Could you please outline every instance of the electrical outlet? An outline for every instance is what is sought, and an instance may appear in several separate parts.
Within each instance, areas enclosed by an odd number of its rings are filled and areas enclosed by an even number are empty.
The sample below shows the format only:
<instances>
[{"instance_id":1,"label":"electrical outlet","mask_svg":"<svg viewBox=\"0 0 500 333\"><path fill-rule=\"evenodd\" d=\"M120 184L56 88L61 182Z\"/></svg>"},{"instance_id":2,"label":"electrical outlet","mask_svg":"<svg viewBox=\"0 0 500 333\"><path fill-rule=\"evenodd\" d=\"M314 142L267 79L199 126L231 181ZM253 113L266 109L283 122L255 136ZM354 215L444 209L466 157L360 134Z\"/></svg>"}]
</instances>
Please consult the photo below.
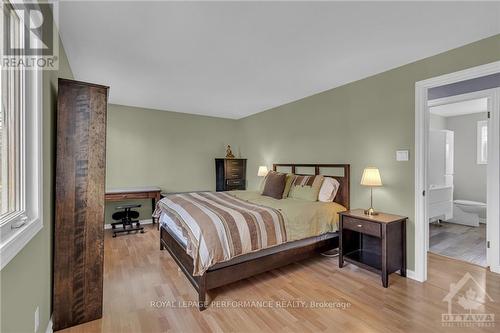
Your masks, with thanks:
<instances>
[{"instance_id":1,"label":"electrical outlet","mask_svg":"<svg viewBox=\"0 0 500 333\"><path fill-rule=\"evenodd\" d=\"M37 333L39 328L39 308L38 305L35 311L34 318L34 332Z\"/></svg>"}]
</instances>

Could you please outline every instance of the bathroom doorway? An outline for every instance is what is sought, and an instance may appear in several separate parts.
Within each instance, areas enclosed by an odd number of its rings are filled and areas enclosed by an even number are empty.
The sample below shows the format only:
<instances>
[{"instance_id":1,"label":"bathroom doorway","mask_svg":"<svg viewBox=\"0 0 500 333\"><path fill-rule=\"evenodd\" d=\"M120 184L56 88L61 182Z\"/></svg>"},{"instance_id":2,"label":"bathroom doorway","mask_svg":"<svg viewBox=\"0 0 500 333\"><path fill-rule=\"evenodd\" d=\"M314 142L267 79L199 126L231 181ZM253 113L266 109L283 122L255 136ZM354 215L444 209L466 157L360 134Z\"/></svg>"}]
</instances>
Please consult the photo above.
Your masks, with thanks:
<instances>
[{"instance_id":1,"label":"bathroom doorway","mask_svg":"<svg viewBox=\"0 0 500 333\"><path fill-rule=\"evenodd\" d=\"M430 158L430 121L431 115L429 108L438 104L429 105L429 101L441 99L441 104L445 104L446 98L461 97L466 100L487 98L489 114L486 131L487 141L487 167L486 222L485 226L486 232L486 265L491 272L500 273L500 165L499 161L500 149L500 61L492 63L471 68L416 82L415 87L415 211L415 241L414 245L415 255L415 270L409 274L416 280L423 281L427 280L427 257L430 235L429 220L429 202L430 192L428 177L428 165ZM461 210L465 213L473 208L466 208ZM449 194L438 193L449 198ZM449 209L453 215L453 205ZM448 219L445 214L442 220ZM471 174L470 178L474 178Z\"/></svg>"},{"instance_id":2,"label":"bathroom doorway","mask_svg":"<svg viewBox=\"0 0 500 333\"><path fill-rule=\"evenodd\" d=\"M441 98L429 99L428 103L430 116L429 137L429 153L427 179L428 187L428 213L429 229L427 247L429 252L487 267L487 186L488 140L488 122L491 104L482 93L470 93L463 95L457 95Z\"/></svg>"}]
</instances>

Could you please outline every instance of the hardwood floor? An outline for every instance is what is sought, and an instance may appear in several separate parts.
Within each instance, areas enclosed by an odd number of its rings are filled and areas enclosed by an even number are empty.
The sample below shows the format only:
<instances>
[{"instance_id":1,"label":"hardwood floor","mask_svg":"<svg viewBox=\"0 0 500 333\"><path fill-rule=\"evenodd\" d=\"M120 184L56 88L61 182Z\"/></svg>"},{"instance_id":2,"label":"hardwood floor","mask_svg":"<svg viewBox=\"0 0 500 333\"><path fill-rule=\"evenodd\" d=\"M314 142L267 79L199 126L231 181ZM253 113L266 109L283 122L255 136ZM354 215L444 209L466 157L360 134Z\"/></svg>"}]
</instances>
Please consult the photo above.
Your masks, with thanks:
<instances>
[{"instance_id":1,"label":"hardwood floor","mask_svg":"<svg viewBox=\"0 0 500 333\"><path fill-rule=\"evenodd\" d=\"M481 266L486 267L486 225L481 223L479 227L473 227L452 223L442 222L440 225L430 224L429 227L430 236L429 245L430 252L476 264Z\"/></svg>"},{"instance_id":2,"label":"hardwood floor","mask_svg":"<svg viewBox=\"0 0 500 333\"><path fill-rule=\"evenodd\" d=\"M113 238L107 229L105 239L104 314L102 319L74 327L62 332L228 332L284 332L288 331L307 332L329 331L344 332L497 332L498 327L476 328L442 327L441 314L448 311L447 303L442 301L449 291L450 283L457 283L467 271L484 288L493 301L487 300L474 312L491 313L500 319L500 275L493 274L478 266L468 264L429 253L429 280L424 284L394 274L390 275L390 285L388 289L383 288L378 275L347 264L343 269L339 269L337 259L321 256L253 277L209 292L212 306L200 313L196 307L180 307L197 299L197 294L166 251L159 251L159 235L155 227L148 225L146 234L126 235ZM267 308L251 306L221 308L225 305L233 305L231 301L267 301ZM318 304L345 304L346 308L327 307L321 308L304 307L300 302Z\"/></svg>"}]
</instances>

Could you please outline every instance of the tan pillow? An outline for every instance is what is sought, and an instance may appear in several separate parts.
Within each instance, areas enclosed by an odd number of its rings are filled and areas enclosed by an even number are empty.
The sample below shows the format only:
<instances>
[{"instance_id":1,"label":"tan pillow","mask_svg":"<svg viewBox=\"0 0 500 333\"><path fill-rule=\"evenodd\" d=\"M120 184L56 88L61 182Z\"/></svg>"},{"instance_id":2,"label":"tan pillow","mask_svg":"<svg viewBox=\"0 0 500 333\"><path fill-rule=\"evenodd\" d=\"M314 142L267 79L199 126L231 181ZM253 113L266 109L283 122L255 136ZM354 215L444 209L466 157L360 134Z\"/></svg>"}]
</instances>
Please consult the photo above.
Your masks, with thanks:
<instances>
[{"instance_id":1,"label":"tan pillow","mask_svg":"<svg viewBox=\"0 0 500 333\"><path fill-rule=\"evenodd\" d=\"M271 197L277 199L282 199L286 181L286 174L270 171L266 177L266 180L262 194L262 195Z\"/></svg>"},{"instance_id":2,"label":"tan pillow","mask_svg":"<svg viewBox=\"0 0 500 333\"><path fill-rule=\"evenodd\" d=\"M318 189L310 186L296 186L294 189L293 198L295 199L299 199L307 201L311 201L314 202L318 200Z\"/></svg>"},{"instance_id":3,"label":"tan pillow","mask_svg":"<svg viewBox=\"0 0 500 333\"><path fill-rule=\"evenodd\" d=\"M325 177L320 189L318 197L318 200L322 202L333 202L340 186L340 184L335 178L329 177Z\"/></svg>"},{"instance_id":4,"label":"tan pillow","mask_svg":"<svg viewBox=\"0 0 500 333\"><path fill-rule=\"evenodd\" d=\"M313 175L311 176L296 176L292 183L292 185L288 197L306 200L311 201L317 201L319 192L325 176L319 175ZM310 187L310 190L300 189L303 187ZM306 191L308 195L304 195Z\"/></svg>"},{"instance_id":5,"label":"tan pillow","mask_svg":"<svg viewBox=\"0 0 500 333\"><path fill-rule=\"evenodd\" d=\"M292 184L296 176L295 175L290 173L286 175L286 180L285 187L283 193L283 199L287 198L289 194Z\"/></svg>"}]
</instances>

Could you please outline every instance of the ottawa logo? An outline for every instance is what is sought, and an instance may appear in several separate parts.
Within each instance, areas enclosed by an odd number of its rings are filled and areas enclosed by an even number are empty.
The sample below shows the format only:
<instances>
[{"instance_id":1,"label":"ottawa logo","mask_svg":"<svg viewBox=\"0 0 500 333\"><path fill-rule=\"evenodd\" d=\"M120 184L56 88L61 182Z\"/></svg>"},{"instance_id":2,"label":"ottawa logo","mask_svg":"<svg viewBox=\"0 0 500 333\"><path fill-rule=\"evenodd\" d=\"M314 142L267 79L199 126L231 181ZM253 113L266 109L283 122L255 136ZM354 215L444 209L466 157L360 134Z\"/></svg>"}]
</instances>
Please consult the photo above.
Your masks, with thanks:
<instances>
[{"instance_id":1,"label":"ottawa logo","mask_svg":"<svg viewBox=\"0 0 500 333\"><path fill-rule=\"evenodd\" d=\"M448 302L448 312L442 314L442 326L474 327L495 327L494 313L486 313L485 308L486 302L493 302L493 300L486 292L481 285L473 278L471 274L467 272L457 283L451 283L449 293L443 298L443 302Z\"/></svg>"}]
</instances>

